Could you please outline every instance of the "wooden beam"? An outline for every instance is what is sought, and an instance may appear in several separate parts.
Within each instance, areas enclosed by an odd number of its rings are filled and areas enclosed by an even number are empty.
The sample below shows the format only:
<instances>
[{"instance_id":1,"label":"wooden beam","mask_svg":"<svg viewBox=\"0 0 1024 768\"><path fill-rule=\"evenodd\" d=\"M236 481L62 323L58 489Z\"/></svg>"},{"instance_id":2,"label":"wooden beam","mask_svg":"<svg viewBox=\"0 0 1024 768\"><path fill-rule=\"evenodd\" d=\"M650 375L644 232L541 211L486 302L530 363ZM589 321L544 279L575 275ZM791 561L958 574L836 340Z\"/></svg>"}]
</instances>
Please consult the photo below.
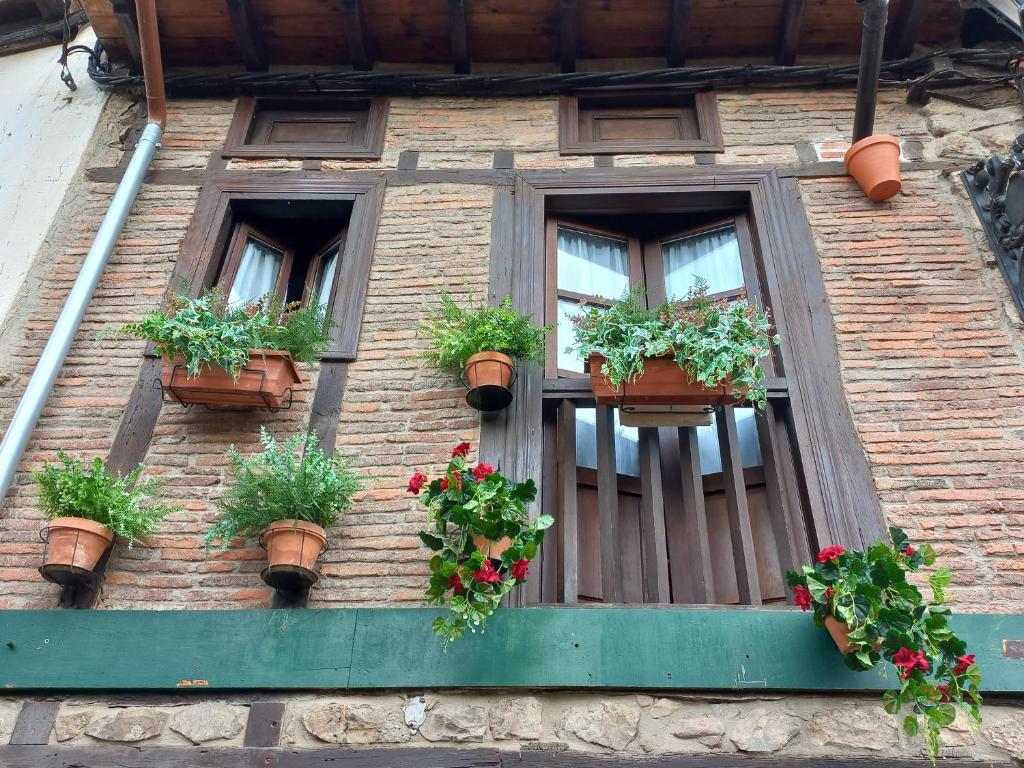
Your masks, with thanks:
<instances>
[{"instance_id":1,"label":"wooden beam","mask_svg":"<svg viewBox=\"0 0 1024 768\"><path fill-rule=\"evenodd\" d=\"M807 6L807 0L784 0L782 24L779 37L779 42L776 57L776 63L780 65L792 66L795 62L799 41Z\"/></svg>"},{"instance_id":2,"label":"wooden beam","mask_svg":"<svg viewBox=\"0 0 1024 768\"><path fill-rule=\"evenodd\" d=\"M689 34L691 11L691 0L672 0L671 11L670 32L667 55L667 62L670 67L686 67L687 47Z\"/></svg>"},{"instance_id":3,"label":"wooden beam","mask_svg":"<svg viewBox=\"0 0 1024 768\"><path fill-rule=\"evenodd\" d=\"M43 20L50 20L62 18L64 13L64 5L63 0L34 0L37 9L40 15Z\"/></svg>"},{"instance_id":4,"label":"wooden beam","mask_svg":"<svg viewBox=\"0 0 1024 768\"><path fill-rule=\"evenodd\" d=\"M354 69L364 71L373 69L373 58L370 45L366 31L362 0L342 0L342 11L345 21L345 29L347 37L351 63Z\"/></svg>"},{"instance_id":5,"label":"wooden beam","mask_svg":"<svg viewBox=\"0 0 1024 768\"><path fill-rule=\"evenodd\" d=\"M228 10L238 47L247 70L254 71L264 71L268 68L269 62L265 41L258 20L255 15L251 0L227 0Z\"/></svg>"},{"instance_id":6,"label":"wooden beam","mask_svg":"<svg viewBox=\"0 0 1024 768\"><path fill-rule=\"evenodd\" d=\"M465 0L449 0L448 7L451 53L454 71L459 74L468 74L471 70L471 64L468 45L468 30L465 5Z\"/></svg>"},{"instance_id":7,"label":"wooden beam","mask_svg":"<svg viewBox=\"0 0 1024 768\"><path fill-rule=\"evenodd\" d=\"M889 26L884 48L884 59L898 59L907 57L912 53L927 14L928 0L902 0Z\"/></svg>"},{"instance_id":8,"label":"wooden beam","mask_svg":"<svg viewBox=\"0 0 1024 768\"><path fill-rule=\"evenodd\" d=\"M560 21L560 59L562 72L575 72L578 46L578 17L576 0L561 0Z\"/></svg>"},{"instance_id":9,"label":"wooden beam","mask_svg":"<svg viewBox=\"0 0 1024 768\"><path fill-rule=\"evenodd\" d=\"M142 62L137 19L134 2L133 0L111 0L114 17L119 27L125 45L128 49L131 60L136 70L141 70Z\"/></svg>"}]
</instances>

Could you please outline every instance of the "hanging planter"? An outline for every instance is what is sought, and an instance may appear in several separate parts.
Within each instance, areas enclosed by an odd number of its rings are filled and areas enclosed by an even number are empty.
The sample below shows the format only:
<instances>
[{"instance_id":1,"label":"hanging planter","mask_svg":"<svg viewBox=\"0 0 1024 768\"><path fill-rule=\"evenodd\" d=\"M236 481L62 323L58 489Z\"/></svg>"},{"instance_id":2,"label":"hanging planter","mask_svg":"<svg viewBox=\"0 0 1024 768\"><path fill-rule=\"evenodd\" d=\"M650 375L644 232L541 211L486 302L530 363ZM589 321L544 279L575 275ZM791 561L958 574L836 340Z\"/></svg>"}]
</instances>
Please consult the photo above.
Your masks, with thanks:
<instances>
[{"instance_id":1,"label":"hanging planter","mask_svg":"<svg viewBox=\"0 0 1024 768\"><path fill-rule=\"evenodd\" d=\"M260 574L264 582L277 589L296 590L310 587L318 580L319 574L314 568L320 555L327 547L326 531L321 526L305 521L294 519L274 521L262 531L259 540L267 552L268 564Z\"/></svg>"},{"instance_id":2,"label":"hanging planter","mask_svg":"<svg viewBox=\"0 0 1024 768\"><path fill-rule=\"evenodd\" d=\"M466 362L464 373L464 384L467 388L466 402L477 410L488 412L501 410L509 405L513 399L512 388L515 378L515 369L511 357L499 352L485 351L472 355Z\"/></svg>"},{"instance_id":3,"label":"hanging planter","mask_svg":"<svg viewBox=\"0 0 1024 768\"><path fill-rule=\"evenodd\" d=\"M500 560L502 556L513 544L513 540L509 537L503 537L499 540L495 541L489 539L483 535L473 535L473 541L474 545L487 559Z\"/></svg>"},{"instance_id":4,"label":"hanging planter","mask_svg":"<svg viewBox=\"0 0 1024 768\"><path fill-rule=\"evenodd\" d=\"M897 138L887 135L873 135L860 140L853 144L844 156L844 163L847 170L870 199L875 202L882 202L891 198L901 191L900 158L900 144Z\"/></svg>"},{"instance_id":5,"label":"hanging planter","mask_svg":"<svg viewBox=\"0 0 1024 768\"><path fill-rule=\"evenodd\" d=\"M184 357L178 355L172 360L164 359L161 378L161 384L166 397L183 405L229 406L238 407L261 407L279 409L290 407L294 387L303 382L290 352L267 349L249 349L247 363L239 369L237 379L222 367L206 364L201 365L198 375L190 378Z\"/></svg>"},{"instance_id":6,"label":"hanging planter","mask_svg":"<svg viewBox=\"0 0 1024 768\"><path fill-rule=\"evenodd\" d=\"M94 570L102 557L112 545L115 534L109 527L81 517L60 517L51 520L45 530L47 546L43 564L38 570L45 580L65 586L84 583L94 577Z\"/></svg>"}]
</instances>

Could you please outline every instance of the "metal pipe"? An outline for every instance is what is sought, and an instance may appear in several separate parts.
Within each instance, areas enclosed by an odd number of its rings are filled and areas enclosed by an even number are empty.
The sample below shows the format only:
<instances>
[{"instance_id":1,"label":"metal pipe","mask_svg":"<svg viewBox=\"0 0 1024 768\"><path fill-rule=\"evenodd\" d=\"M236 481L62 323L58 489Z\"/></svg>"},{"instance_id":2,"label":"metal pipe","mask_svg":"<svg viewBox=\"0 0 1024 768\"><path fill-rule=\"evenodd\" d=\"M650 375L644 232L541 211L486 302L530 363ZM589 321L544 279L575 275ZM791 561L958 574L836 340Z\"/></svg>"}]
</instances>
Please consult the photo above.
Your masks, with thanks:
<instances>
[{"instance_id":1,"label":"metal pipe","mask_svg":"<svg viewBox=\"0 0 1024 768\"><path fill-rule=\"evenodd\" d=\"M147 96L148 122L140 138L124 175L116 190L94 240L68 296L0 445L0 503L5 498L25 449L64 362L94 292L136 198L156 149L160 142L166 117L166 109L155 0L137 0L137 10Z\"/></svg>"},{"instance_id":2,"label":"metal pipe","mask_svg":"<svg viewBox=\"0 0 1024 768\"><path fill-rule=\"evenodd\" d=\"M853 133L854 143L873 134L878 90L881 69L888 8L888 0L855 0L859 4L865 6Z\"/></svg>"}]
</instances>

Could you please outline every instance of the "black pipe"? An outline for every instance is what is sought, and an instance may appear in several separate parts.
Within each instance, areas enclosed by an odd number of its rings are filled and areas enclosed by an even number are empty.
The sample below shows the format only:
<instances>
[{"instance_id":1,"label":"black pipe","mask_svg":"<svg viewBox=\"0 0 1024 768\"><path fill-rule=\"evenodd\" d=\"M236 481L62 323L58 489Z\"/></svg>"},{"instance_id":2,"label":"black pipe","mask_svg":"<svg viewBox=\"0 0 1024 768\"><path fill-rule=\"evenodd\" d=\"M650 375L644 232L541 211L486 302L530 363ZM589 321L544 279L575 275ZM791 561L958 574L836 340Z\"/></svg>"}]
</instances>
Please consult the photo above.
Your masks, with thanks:
<instances>
[{"instance_id":1,"label":"black pipe","mask_svg":"<svg viewBox=\"0 0 1024 768\"><path fill-rule=\"evenodd\" d=\"M853 134L854 143L873 134L878 90L888 9L888 0L855 0L859 4L865 6Z\"/></svg>"}]
</instances>

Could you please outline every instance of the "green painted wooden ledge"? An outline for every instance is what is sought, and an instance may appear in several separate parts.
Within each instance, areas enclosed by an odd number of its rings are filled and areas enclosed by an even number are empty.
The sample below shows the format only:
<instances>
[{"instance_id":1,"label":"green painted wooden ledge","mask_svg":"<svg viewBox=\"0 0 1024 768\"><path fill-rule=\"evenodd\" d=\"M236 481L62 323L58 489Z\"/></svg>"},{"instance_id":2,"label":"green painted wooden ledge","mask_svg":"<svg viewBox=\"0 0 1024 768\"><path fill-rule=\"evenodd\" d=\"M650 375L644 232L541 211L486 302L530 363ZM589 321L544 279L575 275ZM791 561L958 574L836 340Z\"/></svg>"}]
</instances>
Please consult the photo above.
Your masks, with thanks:
<instances>
[{"instance_id":1,"label":"green painted wooden ledge","mask_svg":"<svg viewBox=\"0 0 1024 768\"><path fill-rule=\"evenodd\" d=\"M876 672L848 672L827 634L814 628L808 615L795 610L668 608L562 608L499 610L483 635L471 635L451 645L446 654L428 626L438 612L431 609L266 610L210 611L0 611L0 683L8 690L125 690L340 689L480 687L676 689L844 691L884 689L887 682ZM982 666L985 691L1024 693L1023 616L961 615L953 623Z\"/></svg>"}]
</instances>

